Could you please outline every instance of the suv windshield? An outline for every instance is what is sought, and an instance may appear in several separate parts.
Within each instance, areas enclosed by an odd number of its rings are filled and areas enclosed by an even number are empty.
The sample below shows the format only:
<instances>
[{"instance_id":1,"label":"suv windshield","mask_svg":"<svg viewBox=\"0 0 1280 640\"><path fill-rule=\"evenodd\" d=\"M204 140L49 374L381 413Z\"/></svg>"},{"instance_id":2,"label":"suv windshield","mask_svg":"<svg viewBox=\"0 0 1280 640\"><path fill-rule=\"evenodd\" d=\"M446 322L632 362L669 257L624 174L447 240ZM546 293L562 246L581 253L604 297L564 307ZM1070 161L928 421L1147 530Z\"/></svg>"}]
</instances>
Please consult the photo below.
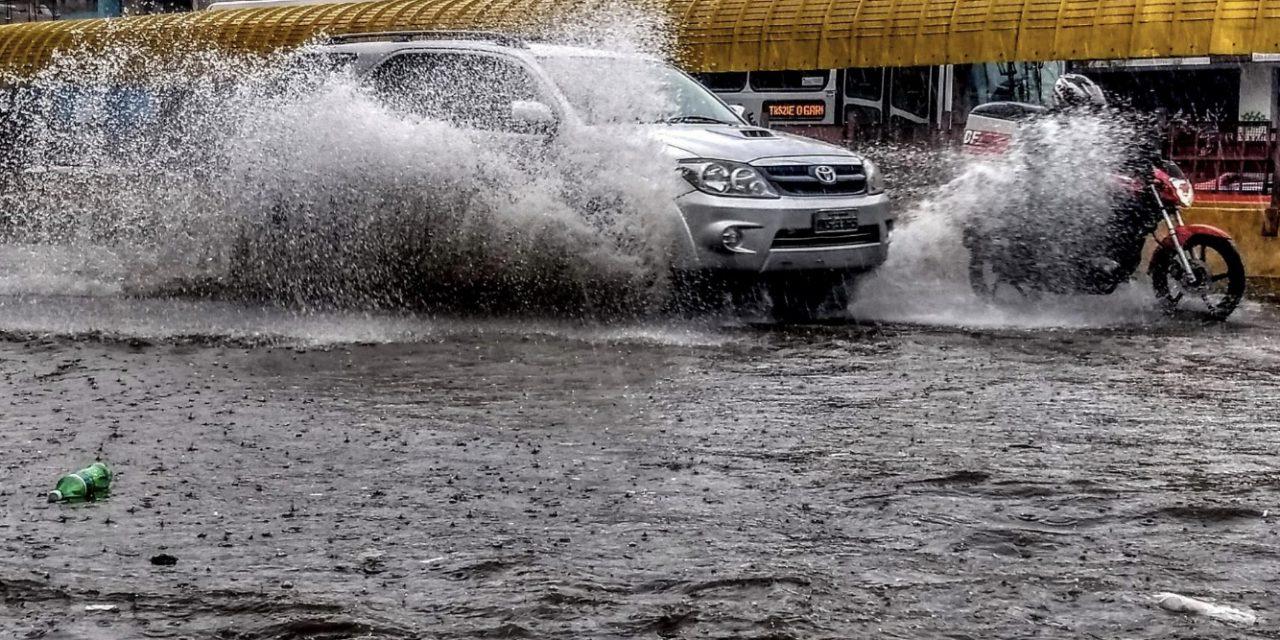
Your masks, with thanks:
<instances>
[{"instance_id":1,"label":"suv windshield","mask_svg":"<svg viewBox=\"0 0 1280 640\"><path fill-rule=\"evenodd\" d=\"M743 124L742 120L713 94L689 76L667 65L645 59L580 56L548 56L540 58L540 62L584 121L595 124L650 122Z\"/></svg>"}]
</instances>

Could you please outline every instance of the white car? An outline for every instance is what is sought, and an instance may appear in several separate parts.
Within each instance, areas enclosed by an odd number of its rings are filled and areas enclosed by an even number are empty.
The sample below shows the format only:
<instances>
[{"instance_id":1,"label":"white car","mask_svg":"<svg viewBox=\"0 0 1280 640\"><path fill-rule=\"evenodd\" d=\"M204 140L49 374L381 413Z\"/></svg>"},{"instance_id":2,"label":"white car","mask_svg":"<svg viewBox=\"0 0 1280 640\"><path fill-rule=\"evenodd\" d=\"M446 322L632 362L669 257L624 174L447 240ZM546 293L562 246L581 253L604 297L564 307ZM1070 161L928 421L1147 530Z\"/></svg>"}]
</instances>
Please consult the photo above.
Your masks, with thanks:
<instances>
[{"instance_id":1,"label":"white car","mask_svg":"<svg viewBox=\"0 0 1280 640\"><path fill-rule=\"evenodd\" d=\"M823 305L844 307L848 280L885 262L894 221L879 172L871 162L847 149L750 125L733 109L686 74L655 58L574 47L534 43L503 35L454 32L399 32L338 36L313 50L343 61L357 76L366 77L385 95L405 85L405 99L437 101L429 106L434 115L465 123L470 117L484 117L489 124L525 134L559 135L575 128L617 126L617 114L599 116L600 80L624 84L642 74L647 82L657 82L672 99L659 118L637 113L629 118L667 146L669 160L685 181L670 210L680 218L680 242L672 268L686 281L765 284L775 312L808 317ZM416 82L397 86L398 79L411 76Z\"/></svg>"}]
</instances>

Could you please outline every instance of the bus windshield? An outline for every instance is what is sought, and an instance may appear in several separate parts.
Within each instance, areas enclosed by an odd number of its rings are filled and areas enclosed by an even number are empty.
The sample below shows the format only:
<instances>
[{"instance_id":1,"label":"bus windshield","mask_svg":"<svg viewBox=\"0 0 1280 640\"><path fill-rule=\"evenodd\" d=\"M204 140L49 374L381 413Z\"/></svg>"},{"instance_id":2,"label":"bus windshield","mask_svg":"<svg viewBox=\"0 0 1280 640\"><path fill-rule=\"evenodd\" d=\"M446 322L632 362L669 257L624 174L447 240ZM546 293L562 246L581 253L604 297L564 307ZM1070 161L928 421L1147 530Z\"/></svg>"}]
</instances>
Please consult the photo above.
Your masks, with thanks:
<instances>
[{"instance_id":1,"label":"bus windshield","mask_svg":"<svg viewBox=\"0 0 1280 640\"><path fill-rule=\"evenodd\" d=\"M725 124L740 125L744 122L711 92L687 75L674 68L658 62L634 58L579 56L546 56L539 60L583 120L591 124L650 123L656 122Z\"/></svg>"}]
</instances>

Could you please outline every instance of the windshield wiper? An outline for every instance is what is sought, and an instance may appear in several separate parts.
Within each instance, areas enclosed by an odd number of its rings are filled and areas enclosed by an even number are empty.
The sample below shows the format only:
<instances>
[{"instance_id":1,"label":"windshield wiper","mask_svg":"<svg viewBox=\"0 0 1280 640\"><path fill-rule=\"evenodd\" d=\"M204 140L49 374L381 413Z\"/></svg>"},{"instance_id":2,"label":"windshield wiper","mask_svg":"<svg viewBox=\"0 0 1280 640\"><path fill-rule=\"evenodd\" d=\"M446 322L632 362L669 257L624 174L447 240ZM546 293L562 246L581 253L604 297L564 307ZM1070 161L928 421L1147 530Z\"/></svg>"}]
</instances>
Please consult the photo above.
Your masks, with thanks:
<instances>
[{"instance_id":1,"label":"windshield wiper","mask_svg":"<svg viewBox=\"0 0 1280 640\"><path fill-rule=\"evenodd\" d=\"M727 125L734 124L729 122L706 116L698 115L686 115L668 118L664 122L669 124L690 123L722 124Z\"/></svg>"}]
</instances>

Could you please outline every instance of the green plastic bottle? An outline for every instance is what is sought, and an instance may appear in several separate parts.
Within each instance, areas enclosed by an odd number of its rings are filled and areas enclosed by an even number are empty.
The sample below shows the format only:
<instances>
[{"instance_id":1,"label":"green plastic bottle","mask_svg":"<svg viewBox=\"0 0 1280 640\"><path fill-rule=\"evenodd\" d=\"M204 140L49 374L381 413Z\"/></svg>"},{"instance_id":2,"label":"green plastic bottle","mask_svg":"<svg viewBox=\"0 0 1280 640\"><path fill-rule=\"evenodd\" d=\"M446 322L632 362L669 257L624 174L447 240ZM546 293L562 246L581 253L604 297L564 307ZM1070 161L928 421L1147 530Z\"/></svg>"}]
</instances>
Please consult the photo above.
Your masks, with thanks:
<instances>
[{"instance_id":1,"label":"green plastic bottle","mask_svg":"<svg viewBox=\"0 0 1280 640\"><path fill-rule=\"evenodd\" d=\"M95 500L106 496L109 490L112 474L109 468L102 462L96 462L90 466L75 473L64 476L58 482L55 490L48 492L47 497L49 502Z\"/></svg>"}]
</instances>

